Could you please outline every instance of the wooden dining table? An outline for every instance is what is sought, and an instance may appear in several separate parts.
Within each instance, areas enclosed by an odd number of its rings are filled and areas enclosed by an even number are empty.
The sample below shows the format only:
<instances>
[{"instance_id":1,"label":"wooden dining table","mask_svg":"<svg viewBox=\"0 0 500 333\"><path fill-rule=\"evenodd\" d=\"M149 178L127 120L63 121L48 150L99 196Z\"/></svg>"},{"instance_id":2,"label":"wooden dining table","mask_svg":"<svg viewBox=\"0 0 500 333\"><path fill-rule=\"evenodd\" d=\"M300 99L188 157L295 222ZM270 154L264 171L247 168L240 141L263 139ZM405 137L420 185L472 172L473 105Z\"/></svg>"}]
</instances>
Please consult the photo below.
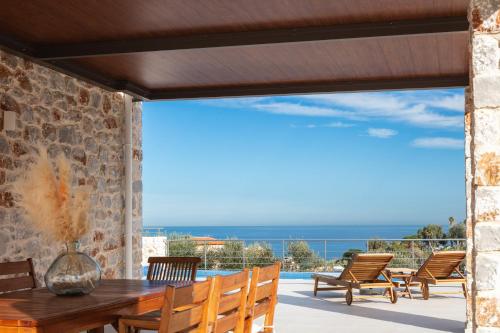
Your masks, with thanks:
<instances>
[{"instance_id":1,"label":"wooden dining table","mask_svg":"<svg viewBox=\"0 0 500 333\"><path fill-rule=\"evenodd\" d=\"M9 293L0 295L0 333L71 333L85 331L95 333L104 332L104 325L111 324L116 324L117 319L122 315L134 315L159 310L163 303L163 298L166 285L173 285L178 288L189 286L194 282L132 280L118 279L116 280L102 280L100 284L91 294L82 296L57 296L51 293L45 288L40 288Z\"/></svg>"}]
</instances>

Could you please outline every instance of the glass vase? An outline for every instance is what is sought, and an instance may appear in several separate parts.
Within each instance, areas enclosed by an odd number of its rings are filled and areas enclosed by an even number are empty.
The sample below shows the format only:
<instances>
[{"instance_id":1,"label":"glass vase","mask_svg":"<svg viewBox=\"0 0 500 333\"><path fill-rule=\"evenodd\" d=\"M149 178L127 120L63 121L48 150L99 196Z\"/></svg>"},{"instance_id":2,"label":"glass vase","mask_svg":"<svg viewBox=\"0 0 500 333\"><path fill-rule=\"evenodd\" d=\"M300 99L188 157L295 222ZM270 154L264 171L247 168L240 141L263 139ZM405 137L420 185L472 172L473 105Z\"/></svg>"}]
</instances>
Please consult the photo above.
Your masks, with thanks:
<instances>
[{"instance_id":1,"label":"glass vase","mask_svg":"<svg viewBox=\"0 0 500 333\"><path fill-rule=\"evenodd\" d=\"M91 293L100 283L101 275L101 270L99 264L93 259L87 255L78 251L79 243L77 242L66 243L66 252L59 255L49 268L44 278L47 288L56 295L82 295Z\"/></svg>"}]
</instances>

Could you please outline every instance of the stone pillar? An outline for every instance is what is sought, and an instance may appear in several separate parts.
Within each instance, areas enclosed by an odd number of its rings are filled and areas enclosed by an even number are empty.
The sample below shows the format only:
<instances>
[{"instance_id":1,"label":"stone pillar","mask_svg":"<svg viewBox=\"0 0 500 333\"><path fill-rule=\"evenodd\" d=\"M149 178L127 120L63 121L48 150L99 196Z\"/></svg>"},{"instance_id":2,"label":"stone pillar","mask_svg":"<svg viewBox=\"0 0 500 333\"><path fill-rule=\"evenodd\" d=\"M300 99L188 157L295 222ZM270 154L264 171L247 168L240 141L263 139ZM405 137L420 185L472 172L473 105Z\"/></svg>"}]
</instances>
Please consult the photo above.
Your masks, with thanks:
<instances>
[{"instance_id":1,"label":"stone pillar","mask_svg":"<svg viewBox=\"0 0 500 333\"><path fill-rule=\"evenodd\" d=\"M134 278L142 278L142 229L143 225L142 216L142 155L142 102L136 102L133 104L132 125L132 147L133 167L132 171L133 193L132 205L133 225L133 262Z\"/></svg>"},{"instance_id":2,"label":"stone pillar","mask_svg":"<svg viewBox=\"0 0 500 333\"><path fill-rule=\"evenodd\" d=\"M468 328L469 332L486 333L500 332L500 11L500 0L472 0L469 8L470 32L470 89L466 91L469 105L466 109L466 129L470 134L466 141L471 154L466 159L470 183L468 191L468 230L470 262L468 263L470 271L471 299L468 305Z\"/></svg>"}]
</instances>

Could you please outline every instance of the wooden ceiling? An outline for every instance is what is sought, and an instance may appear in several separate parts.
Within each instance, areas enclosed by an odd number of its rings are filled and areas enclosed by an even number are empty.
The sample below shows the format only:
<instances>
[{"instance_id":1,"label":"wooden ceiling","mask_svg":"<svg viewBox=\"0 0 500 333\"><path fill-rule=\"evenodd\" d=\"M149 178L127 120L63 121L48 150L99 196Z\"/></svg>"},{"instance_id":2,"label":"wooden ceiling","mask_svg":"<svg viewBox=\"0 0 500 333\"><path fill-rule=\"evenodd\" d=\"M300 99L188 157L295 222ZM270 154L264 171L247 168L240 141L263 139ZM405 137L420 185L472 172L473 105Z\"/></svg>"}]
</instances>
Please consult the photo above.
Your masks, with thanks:
<instances>
[{"instance_id":1,"label":"wooden ceiling","mask_svg":"<svg viewBox=\"0 0 500 333\"><path fill-rule=\"evenodd\" d=\"M109 89L124 91L140 99L169 99L368 90L465 86L468 82L468 43L467 0L241 0L211 0L197 1L175 0L94 0L90 1L70 0L61 1L41 0L2 0L0 15L0 44L2 48L27 56L38 62Z\"/></svg>"}]
</instances>

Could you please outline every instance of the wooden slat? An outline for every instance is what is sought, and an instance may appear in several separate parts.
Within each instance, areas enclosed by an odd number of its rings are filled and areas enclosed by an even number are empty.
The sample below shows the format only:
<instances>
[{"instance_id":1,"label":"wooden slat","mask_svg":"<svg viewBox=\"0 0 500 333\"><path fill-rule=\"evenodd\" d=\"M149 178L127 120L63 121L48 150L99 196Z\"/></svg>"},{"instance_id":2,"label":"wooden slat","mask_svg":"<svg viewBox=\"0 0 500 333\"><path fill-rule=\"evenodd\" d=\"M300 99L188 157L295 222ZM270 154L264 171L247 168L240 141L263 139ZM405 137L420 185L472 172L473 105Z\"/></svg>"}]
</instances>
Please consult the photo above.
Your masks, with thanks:
<instances>
[{"instance_id":1,"label":"wooden slat","mask_svg":"<svg viewBox=\"0 0 500 333\"><path fill-rule=\"evenodd\" d=\"M441 251L441 252L433 252L416 273L416 277L427 278L435 278L439 279L446 278L452 275L456 269L465 258L466 254L465 251Z\"/></svg>"},{"instance_id":2,"label":"wooden slat","mask_svg":"<svg viewBox=\"0 0 500 333\"><path fill-rule=\"evenodd\" d=\"M197 268L202 259L198 257L150 257L148 260L149 265L147 277L148 280L157 280L180 281L184 281L195 280Z\"/></svg>"},{"instance_id":3,"label":"wooden slat","mask_svg":"<svg viewBox=\"0 0 500 333\"><path fill-rule=\"evenodd\" d=\"M270 297L273 293L274 287L272 283L268 283L257 287L256 294L256 301L259 301L263 299L264 298Z\"/></svg>"},{"instance_id":4,"label":"wooden slat","mask_svg":"<svg viewBox=\"0 0 500 333\"><path fill-rule=\"evenodd\" d=\"M210 282L206 281L197 283L190 288L185 288L177 289L175 295L173 306L174 308L178 308L185 305L193 303L198 303L202 302L208 298L210 289Z\"/></svg>"},{"instance_id":5,"label":"wooden slat","mask_svg":"<svg viewBox=\"0 0 500 333\"><path fill-rule=\"evenodd\" d=\"M241 288L247 285L248 281L248 273L243 272L229 275L223 277L221 285L221 291L222 293L226 293L233 290Z\"/></svg>"},{"instance_id":6,"label":"wooden slat","mask_svg":"<svg viewBox=\"0 0 500 333\"><path fill-rule=\"evenodd\" d=\"M241 291L238 292L221 296L218 313L221 314L225 313L232 310L237 309L240 305L242 295Z\"/></svg>"},{"instance_id":7,"label":"wooden slat","mask_svg":"<svg viewBox=\"0 0 500 333\"><path fill-rule=\"evenodd\" d=\"M180 312L177 312L172 315L172 318L170 323L169 328L171 332L175 332L182 331L193 326L197 325L201 322L203 314L204 306L202 305L198 305L188 310Z\"/></svg>"},{"instance_id":8,"label":"wooden slat","mask_svg":"<svg viewBox=\"0 0 500 333\"><path fill-rule=\"evenodd\" d=\"M30 289L35 287L31 276L23 276L21 277L2 279L0 281L0 292L5 292L26 289Z\"/></svg>"},{"instance_id":9,"label":"wooden slat","mask_svg":"<svg viewBox=\"0 0 500 333\"><path fill-rule=\"evenodd\" d=\"M279 274L280 266L274 265L269 265L271 266L261 267L259 270L259 277L258 282L260 283L275 279L279 277Z\"/></svg>"},{"instance_id":10,"label":"wooden slat","mask_svg":"<svg viewBox=\"0 0 500 333\"><path fill-rule=\"evenodd\" d=\"M18 274L23 273L27 273L31 272L31 267L29 261L25 260L27 261L10 262L0 263L0 276L3 275Z\"/></svg>"},{"instance_id":11,"label":"wooden slat","mask_svg":"<svg viewBox=\"0 0 500 333\"><path fill-rule=\"evenodd\" d=\"M260 302L254 307L254 311L253 314L254 318L258 318L260 317L269 311L270 307L270 300L266 300L262 302Z\"/></svg>"},{"instance_id":12,"label":"wooden slat","mask_svg":"<svg viewBox=\"0 0 500 333\"><path fill-rule=\"evenodd\" d=\"M229 331L235 328L237 324L238 320L238 318L239 312L235 312L231 314L223 317L217 320L217 325L214 333L224 333Z\"/></svg>"}]
</instances>

